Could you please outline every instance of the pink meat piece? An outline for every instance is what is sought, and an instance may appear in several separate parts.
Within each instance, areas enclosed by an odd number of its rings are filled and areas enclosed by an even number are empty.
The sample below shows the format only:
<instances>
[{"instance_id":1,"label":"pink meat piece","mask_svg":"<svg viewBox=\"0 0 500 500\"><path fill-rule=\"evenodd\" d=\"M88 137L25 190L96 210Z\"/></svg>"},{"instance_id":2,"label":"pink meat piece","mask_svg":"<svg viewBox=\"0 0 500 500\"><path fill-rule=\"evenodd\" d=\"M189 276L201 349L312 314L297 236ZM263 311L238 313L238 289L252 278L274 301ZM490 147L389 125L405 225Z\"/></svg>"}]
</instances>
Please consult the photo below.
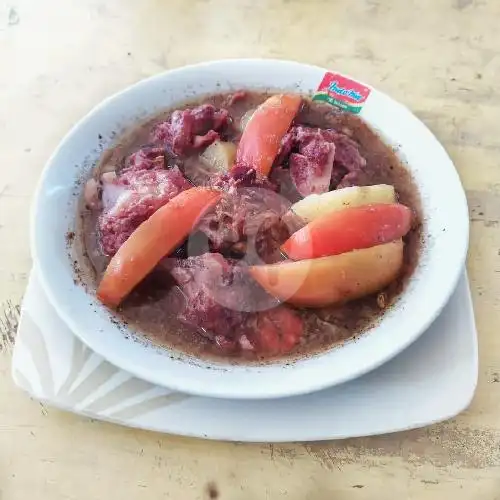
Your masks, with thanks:
<instances>
[{"instance_id":1,"label":"pink meat piece","mask_svg":"<svg viewBox=\"0 0 500 500\"><path fill-rule=\"evenodd\" d=\"M221 306L234 311L254 313L259 310L266 310L279 304L278 300L266 293L251 277L245 263L232 259L226 259L219 253L205 253L204 254L183 259L169 259L168 268L188 299L203 291L210 295L211 299Z\"/></svg>"},{"instance_id":2,"label":"pink meat piece","mask_svg":"<svg viewBox=\"0 0 500 500\"><path fill-rule=\"evenodd\" d=\"M202 135L198 135L194 136L193 143L193 149L201 149L207 147L214 142L220 137L218 133L213 130L209 130L206 134Z\"/></svg>"},{"instance_id":3,"label":"pink meat piece","mask_svg":"<svg viewBox=\"0 0 500 500\"><path fill-rule=\"evenodd\" d=\"M243 100L248 96L248 92L243 90L239 90L228 96L224 103L224 106L230 107L234 105L234 104Z\"/></svg>"},{"instance_id":4,"label":"pink meat piece","mask_svg":"<svg viewBox=\"0 0 500 500\"><path fill-rule=\"evenodd\" d=\"M174 111L169 120L158 124L153 131L152 139L156 143L160 143L167 149L176 155L183 155L200 148L207 146L219 138L218 132L227 124L229 115L227 109L217 109L212 105L208 104L204 104L191 109L179 110Z\"/></svg>"},{"instance_id":5,"label":"pink meat piece","mask_svg":"<svg viewBox=\"0 0 500 500\"><path fill-rule=\"evenodd\" d=\"M121 195L127 192L127 186L120 182L119 182L116 174L113 176L101 176L101 187L102 193L101 198L103 213L110 211L114 207Z\"/></svg>"},{"instance_id":6,"label":"pink meat piece","mask_svg":"<svg viewBox=\"0 0 500 500\"><path fill-rule=\"evenodd\" d=\"M246 319L246 313L240 310L233 310L223 306L217 298L217 294L213 292L214 288L224 284L231 267L229 263L219 254L208 253L203 255L177 261L171 270L171 274L182 290L185 296L185 306L179 315L179 319L190 326L202 331L204 335L212 339L219 335L230 339L244 324Z\"/></svg>"},{"instance_id":7,"label":"pink meat piece","mask_svg":"<svg viewBox=\"0 0 500 500\"><path fill-rule=\"evenodd\" d=\"M358 144L346 135L331 129L321 129L299 125L291 128L283 138L280 150L275 164L280 165L288 161L291 177L299 193L303 196L313 193L325 192L342 184L355 183L367 163L360 153Z\"/></svg>"},{"instance_id":8,"label":"pink meat piece","mask_svg":"<svg viewBox=\"0 0 500 500\"><path fill-rule=\"evenodd\" d=\"M343 177L341 177L335 187L339 188L356 185L359 185L366 165L366 159L360 154L358 144L347 135L338 133L334 139L337 148L335 162L338 166L345 169L345 173ZM334 181L333 176L332 178L332 184Z\"/></svg>"},{"instance_id":9,"label":"pink meat piece","mask_svg":"<svg viewBox=\"0 0 500 500\"><path fill-rule=\"evenodd\" d=\"M278 159L282 161L287 157L289 165L291 179L300 195L305 196L314 193L328 192L332 175L335 152L335 144L329 137L325 137L321 129L299 126L295 126L284 137Z\"/></svg>"},{"instance_id":10,"label":"pink meat piece","mask_svg":"<svg viewBox=\"0 0 500 500\"><path fill-rule=\"evenodd\" d=\"M173 167L169 169L154 167L150 169L138 169L135 165L123 170L119 176L102 179L102 197L103 211L99 219L99 226L100 240L103 251L110 256L114 255L135 229L146 220L157 210L182 191L192 187L177 167Z\"/></svg>"},{"instance_id":11,"label":"pink meat piece","mask_svg":"<svg viewBox=\"0 0 500 500\"><path fill-rule=\"evenodd\" d=\"M303 198L298 192L294 182L291 177L290 170L289 168L285 168L282 166L274 166L271 171L270 176L270 181L277 185L279 190L278 191L279 194L284 197L291 202L294 203Z\"/></svg>"},{"instance_id":12,"label":"pink meat piece","mask_svg":"<svg viewBox=\"0 0 500 500\"><path fill-rule=\"evenodd\" d=\"M287 162L290 155L292 151L296 144L296 129L299 127L292 126L289 130L283 137L281 142L280 149L274 163L277 165L281 165L286 162Z\"/></svg>"},{"instance_id":13,"label":"pink meat piece","mask_svg":"<svg viewBox=\"0 0 500 500\"><path fill-rule=\"evenodd\" d=\"M162 148L154 147L144 147L129 156L127 164L127 170L131 169L134 170L150 170L154 168L161 168L166 166L165 163L164 151Z\"/></svg>"},{"instance_id":14,"label":"pink meat piece","mask_svg":"<svg viewBox=\"0 0 500 500\"><path fill-rule=\"evenodd\" d=\"M335 151L335 146L333 142L328 142L322 138L318 138L302 143L299 147L299 153L291 153L289 161L290 175L298 191L303 197L313 193L323 193L328 191L332 174Z\"/></svg>"},{"instance_id":15,"label":"pink meat piece","mask_svg":"<svg viewBox=\"0 0 500 500\"><path fill-rule=\"evenodd\" d=\"M239 349L251 351L261 348L260 330L265 320L274 320L279 302L267 294L249 275L245 267L235 262L224 259L220 254L208 253L202 255L173 261L170 265L170 271L185 296L184 307L179 315L180 320L199 331L206 337L212 340L223 350L232 351ZM280 312L286 307L280 305ZM288 350L295 344L288 344ZM295 314L290 310L289 314Z\"/></svg>"},{"instance_id":16,"label":"pink meat piece","mask_svg":"<svg viewBox=\"0 0 500 500\"><path fill-rule=\"evenodd\" d=\"M269 263L280 260L279 246L290 236L291 232L283 218L291 206L291 202L271 190L261 186L267 186L270 182L266 179L264 184L260 184L260 180L252 175L248 176L243 175L231 181L219 179L219 183L229 185L225 195L212 211L201 219L198 228L208 237L212 250L233 255L244 256L248 262L257 263L262 260Z\"/></svg>"},{"instance_id":17,"label":"pink meat piece","mask_svg":"<svg viewBox=\"0 0 500 500\"><path fill-rule=\"evenodd\" d=\"M352 172L361 170L366 166L366 161L360 153L358 144L351 138L345 134L332 129L321 129L303 126L294 127L296 140L299 144L310 141L312 139L323 139L328 142L333 142L335 146L334 168L342 167L347 172Z\"/></svg>"},{"instance_id":18,"label":"pink meat piece","mask_svg":"<svg viewBox=\"0 0 500 500\"><path fill-rule=\"evenodd\" d=\"M256 188L265 189L273 191L277 191L278 187L275 183L271 182L267 177L260 174L254 168L250 168L242 165L235 165L230 172L221 174L213 178L210 183L212 187L232 193L241 188Z\"/></svg>"}]
</instances>

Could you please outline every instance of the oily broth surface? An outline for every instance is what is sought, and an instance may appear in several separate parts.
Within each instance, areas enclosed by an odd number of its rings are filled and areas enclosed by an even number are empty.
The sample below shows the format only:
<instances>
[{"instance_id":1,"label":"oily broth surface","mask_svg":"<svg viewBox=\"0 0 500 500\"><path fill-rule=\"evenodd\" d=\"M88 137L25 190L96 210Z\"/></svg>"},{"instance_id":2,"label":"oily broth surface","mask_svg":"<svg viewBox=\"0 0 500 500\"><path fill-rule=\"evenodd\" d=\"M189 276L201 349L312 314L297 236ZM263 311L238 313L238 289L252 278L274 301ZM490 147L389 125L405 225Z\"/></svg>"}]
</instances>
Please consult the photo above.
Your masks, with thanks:
<instances>
[{"instance_id":1,"label":"oily broth surface","mask_svg":"<svg viewBox=\"0 0 500 500\"><path fill-rule=\"evenodd\" d=\"M212 342L178 320L175 314L182 305L182 295L167 272L156 269L132 292L114 315L138 334L145 336L156 344L187 353L199 358L229 360L227 355L222 356ZM417 264L422 244L422 227L418 222L405 238L404 267L401 276L381 293L348 303L342 306L299 311L308 326L300 344L285 359L295 359L323 351L360 334L379 320L387 309L393 305L403 290ZM359 185L368 185L384 183L395 186L399 201L413 209L417 221L422 221L419 193L410 173L402 163L396 154L365 122L355 115L338 111L330 106L308 101L296 119L296 123L324 128L334 128L351 136L360 146L360 151L367 161L367 169L370 173ZM247 111L254 108L268 97L270 93L252 92L250 97L227 107L228 94L219 94L196 100L160 113L138 124L122 135L111 148L103 153L93 175L97 177L106 170L123 168L127 156L148 144L150 131L154 125L167 119L173 110L202 103L209 103L227 108L235 121ZM86 210L82 201L81 206L81 222L75 242L80 242L79 262L86 272L90 286L95 289L110 259L101 252L96 228L98 213ZM262 361L253 357L246 357L232 356L231 361ZM238 142L239 134L233 130L224 139ZM196 158L186 158L185 163L192 162L195 166Z\"/></svg>"}]
</instances>

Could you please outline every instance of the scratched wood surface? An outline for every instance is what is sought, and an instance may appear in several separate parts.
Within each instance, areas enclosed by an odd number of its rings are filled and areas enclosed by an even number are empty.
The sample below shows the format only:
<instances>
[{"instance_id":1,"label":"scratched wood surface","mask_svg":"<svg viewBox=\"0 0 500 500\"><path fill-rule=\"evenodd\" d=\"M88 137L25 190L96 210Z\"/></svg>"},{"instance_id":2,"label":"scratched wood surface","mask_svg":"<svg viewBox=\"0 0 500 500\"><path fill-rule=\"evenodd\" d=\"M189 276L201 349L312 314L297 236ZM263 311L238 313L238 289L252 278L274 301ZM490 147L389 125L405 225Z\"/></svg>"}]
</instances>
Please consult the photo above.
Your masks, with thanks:
<instances>
[{"instance_id":1,"label":"scratched wood surface","mask_svg":"<svg viewBox=\"0 0 500 500\"><path fill-rule=\"evenodd\" d=\"M500 77L499 29L500 3L496 0L430 0L399 2L376 0L170 0L81 0L73 3L66 0L0 0L0 499L5 500L31 500L115 498L126 500L181 498L252 499L256 498L323 499L500 499L500 279L500 136L499 132L500 100L497 90ZM372 84L409 106L432 129L453 157L467 191L472 221L469 268L479 333L480 374L478 391L470 409L454 421L421 430L380 437L306 445L244 445L206 442L126 429L92 421L41 406L17 390L10 379L10 355L19 309L31 264L28 242L29 203L38 177L46 159L69 127L102 98L140 79L168 68L209 59L244 56L283 57L338 68Z\"/></svg>"}]
</instances>

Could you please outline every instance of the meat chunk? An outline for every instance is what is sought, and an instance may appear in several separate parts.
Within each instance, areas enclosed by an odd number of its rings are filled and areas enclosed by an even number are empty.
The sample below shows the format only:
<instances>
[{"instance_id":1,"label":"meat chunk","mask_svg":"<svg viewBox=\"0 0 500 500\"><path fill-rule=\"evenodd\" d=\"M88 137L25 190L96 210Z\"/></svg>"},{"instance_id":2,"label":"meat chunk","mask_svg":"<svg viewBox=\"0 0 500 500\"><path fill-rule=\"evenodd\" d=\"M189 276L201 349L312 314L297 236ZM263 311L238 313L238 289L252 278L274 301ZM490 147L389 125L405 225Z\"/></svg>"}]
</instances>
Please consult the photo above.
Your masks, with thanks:
<instances>
[{"instance_id":1,"label":"meat chunk","mask_svg":"<svg viewBox=\"0 0 500 500\"><path fill-rule=\"evenodd\" d=\"M153 141L160 144L172 153L179 156L187 154L192 151L207 146L219 138L218 132L228 124L228 111L224 109L217 109L212 105L208 104L204 104L191 109L179 110L174 111L169 120L158 124L153 131L152 138Z\"/></svg>"},{"instance_id":2,"label":"meat chunk","mask_svg":"<svg viewBox=\"0 0 500 500\"><path fill-rule=\"evenodd\" d=\"M132 170L136 171L143 170L150 170L154 168L162 168L166 167L164 151L162 148L151 146L147 146L130 155L127 162L127 170Z\"/></svg>"},{"instance_id":3,"label":"meat chunk","mask_svg":"<svg viewBox=\"0 0 500 500\"><path fill-rule=\"evenodd\" d=\"M282 166L274 166L271 171L270 176L270 181L278 186L278 193L283 196L292 203L299 201L302 197L298 191L293 180L291 176L290 169Z\"/></svg>"},{"instance_id":4,"label":"meat chunk","mask_svg":"<svg viewBox=\"0 0 500 500\"><path fill-rule=\"evenodd\" d=\"M293 310L285 306L281 306L258 314L254 323L254 328L247 332L246 339L255 350L267 355L271 355L284 354L290 352L299 342L304 330L304 325L300 316Z\"/></svg>"},{"instance_id":5,"label":"meat chunk","mask_svg":"<svg viewBox=\"0 0 500 500\"><path fill-rule=\"evenodd\" d=\"M230 190L218 204L212 212L208 214L200 221L199 229L207 235L212 250L226 254L244 257L247 262L251 263L264 262L268 263L280 260L279 246L292 234L283 218L291 206L289 201L270 190L251 187L241 187L243 188Z\"/></svg>"},{"instance_id":6,"label":"meat chunk","mask_svg":"<svg viewBox=\"0 0 500 500\"><path fill-rule=\"evenodd\" d=\"M193 141L193 145L192 143L194 149L201 149L207 147L214 142L220 138L219 134L213 130L209 130L206 134L202 135L198 135L194 136Z\"/></svg>"},{"instance_id":7,"label":"meat chunk","mask_svg":"<svg viewBox=\"0 0 500 500\"><path fill-rule=\"evenodd\" d=\"M335 147L333 142L328 142L322 139L312 139L299 147L299 153L291 153L289 161L290 175L298 191L303 197L313 193L323 193L329 191L330 181L332 175Z\"/></svg>"},{"instance_id":8,"label":"meat chunk","mask_svg":"<svg viewBox=\"0 0 500 500\"><path fill-rule=\"evenodd\" d=\"M185 305L178 318L185 323L203 332L205 336L214 339L217 334L230 338L240 327L243 323L245 314L241 311L226 308L217 299L217 294L212 291L226 282L226 276L230 271L230 264L220 254L205 254L201 256L178 260L171 270L171 274L182 290L185 296Z\"/></svg>"},{"instance_id":9,"label":"meat chunk","mask_svg":"<svg viewBox=\"0 0 500 500\"><path fill-rule=\"evenodd\" d=\"M102 199L103 211L99 219L99 225L100 242L104 253L110 256L114 255L135 229L158 209L182 191L192 187L177 167L166 169L162 167L156 157L152 159L146 160L147 153L137 152L129 163L129 167L125 169L118 175L105 175L101 178L102 186Z\"/></svg>"},{"instance_id":10,"label":"meat chunk","mask_svg":"<svg viewBox=\"0 0 500 500\"><path fill-rule=\"evenodd\" d=\"M278 305L279 301L265 292L250 275L246 264L232 259L226 259L219 253L205 253L204 254L183 259L168 259L169 263L163 265L171 270L172 275L189 300L200 292L210 295L211 301L215 301L218 305L234 311L245 312L254 312L271 308Z\"/></svg>"},{"instance_id":11,"label":"meat chunk","mask_svg":"<svg viewBox=\"0 0 500 500\"><path fill-rule=\"evenodd\" d=\"M228 96L224 103L224 106L229 107L227 108L234 106L234 104L244 100L247 98L249 94L248 91L243 90L239 90Z\"/></svg>"},{"instance_id":12,"label":"meat chunk","mask_svg":"<svg viewBox=\"0 0 500 500\"><path fill-rule=\"evenodd\" d=\"M321 193L337 187L346 178L345 185L350 185L356 180L366 164L365 160L360 154L358 144L346 135L331 129L321 129L299 125L291 128L282 141L281 148L277 160L277 165L289 163L290 175L298 191L303 197L313 193Z\"/></svg>"},{"instance_id":13,"label":"meat chunk","mask_svg":"<svg viewBox=\"0 0 500 500\"><path fill-rule=\"evenodd\" d=\"M277 300L269 296L253 281L244 267L225 259L219 254L212 253L173 262L171 266L171 273L181 289L185 297L184 307L179 316L180 320L199 331L206 337L210 339L221 349L227 351L244 350L272 354L289 352L298 342L302 333L302 321L298 315L284 306L278 306Z\"/></svg>"},{"instance_id":14,"label":"meat chunk","mask_svg":"<svg viewBox=\"0 0 500 500\"><path fill-rule=\"evenodd\" d=\"M321 129L302 126L296 126L291 128L283 139L278 159L279 162L288 161L290 176L299 194L305 196L314 193L323 193L329 190L335 155L335 145L333 139L325 135Z\"/></svg>"},{"instance_id":15,"label":"meat chunk","mask_svg":"<svg viewBox=\"0 0 500 500\"><path fill-rule=\"evenodd\" d=\"M340 188L350 186L357 185L366 165L366 159L360 154L358 144L352 139L346 135L340 133L335 135L336 152L335 163L338 171L345 170L345 174L333 187L339 187ZM332 183L336 180L332 177Z\"/></svg>"},{"instance_id":16,"label":"meat chunk","mask_svg":"<svg viewBox=\"0 0 500 500\"><path fill-rule=\"evenodd\" d=\"M230 172L221 174L213 178L211 182L212 187L232 193L241 188L257 188L266 189L277 192L278 186L267 178L259 173L255 169L239 165L235 165Z\"/></svg>"}]
</instances>

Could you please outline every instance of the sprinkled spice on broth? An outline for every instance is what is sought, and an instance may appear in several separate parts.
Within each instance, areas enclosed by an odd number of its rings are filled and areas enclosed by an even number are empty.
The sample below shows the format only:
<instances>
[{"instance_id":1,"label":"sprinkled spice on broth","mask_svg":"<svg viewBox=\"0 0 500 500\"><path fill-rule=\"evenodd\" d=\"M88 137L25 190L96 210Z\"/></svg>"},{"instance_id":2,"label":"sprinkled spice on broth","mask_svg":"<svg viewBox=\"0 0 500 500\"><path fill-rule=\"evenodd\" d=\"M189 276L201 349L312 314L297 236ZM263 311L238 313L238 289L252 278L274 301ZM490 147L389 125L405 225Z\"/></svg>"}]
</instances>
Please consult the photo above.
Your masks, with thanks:
<instances>
[{"instance_id":1,"label":"sprinkled spice on broth","mask_svg":"<svg viewBox=\"0 0 500 500\"><path fill-rule=\"evenodd\" d=\"M321 351L363 332L381 317L401 293L416 264L421 242L419 194L409 173L392 150L359 117L294 95L287 101L272 94L242 91L231 94L218 94L160 114L128 131L101 159L85 189L82 204L82 225L78 235L105 304L108 291L116 292L106 270L111 259L115 260L138 239L137 228L154 227L154 244L164 244L177 230L178 221L188 220L187 210L210 192L218 199L205 206L181 240L159 259L131 291L119 296L115 313L131 327L156 342L201 357L249 361L282 358L294 358ZM329 192L345 193L347 215L331 216L331 224L342 224L347 220L360 220L374 228L375 240L371 242L368 228L350 236L349 224L341 233L350 252L340 252L328 238L325 246L320 236L311 242L311 258L292 263L283 249L298 245L302 256L309 251L300 241L322 222L308 219L304 214L318 213L329 224L323 205L308 202ZM284 127L267 141L263 155L253 153L270 122L263 122L269 97L276 108L299 105ZM265 276L290 276L286 269L301 274L305 262L313 262L310 274L301 278L301 284L286 289L287 296ZM359 271L371 259L380 259L387 274ZM378 231L379 212L389 218L389 205L397 221ZM338 279L347 273L355 282L347 282L341 291ZM390 269L398 251L402 261L392 275ZM186 200L172 218L173 208L181 198ZM396 199L379 207L390 191ZM381 189L356 190L354 186L381 186ZM322 278L308 285L315 272ZM405 249L397 243L402 236Z\"/></svg>"}]
</instances>

